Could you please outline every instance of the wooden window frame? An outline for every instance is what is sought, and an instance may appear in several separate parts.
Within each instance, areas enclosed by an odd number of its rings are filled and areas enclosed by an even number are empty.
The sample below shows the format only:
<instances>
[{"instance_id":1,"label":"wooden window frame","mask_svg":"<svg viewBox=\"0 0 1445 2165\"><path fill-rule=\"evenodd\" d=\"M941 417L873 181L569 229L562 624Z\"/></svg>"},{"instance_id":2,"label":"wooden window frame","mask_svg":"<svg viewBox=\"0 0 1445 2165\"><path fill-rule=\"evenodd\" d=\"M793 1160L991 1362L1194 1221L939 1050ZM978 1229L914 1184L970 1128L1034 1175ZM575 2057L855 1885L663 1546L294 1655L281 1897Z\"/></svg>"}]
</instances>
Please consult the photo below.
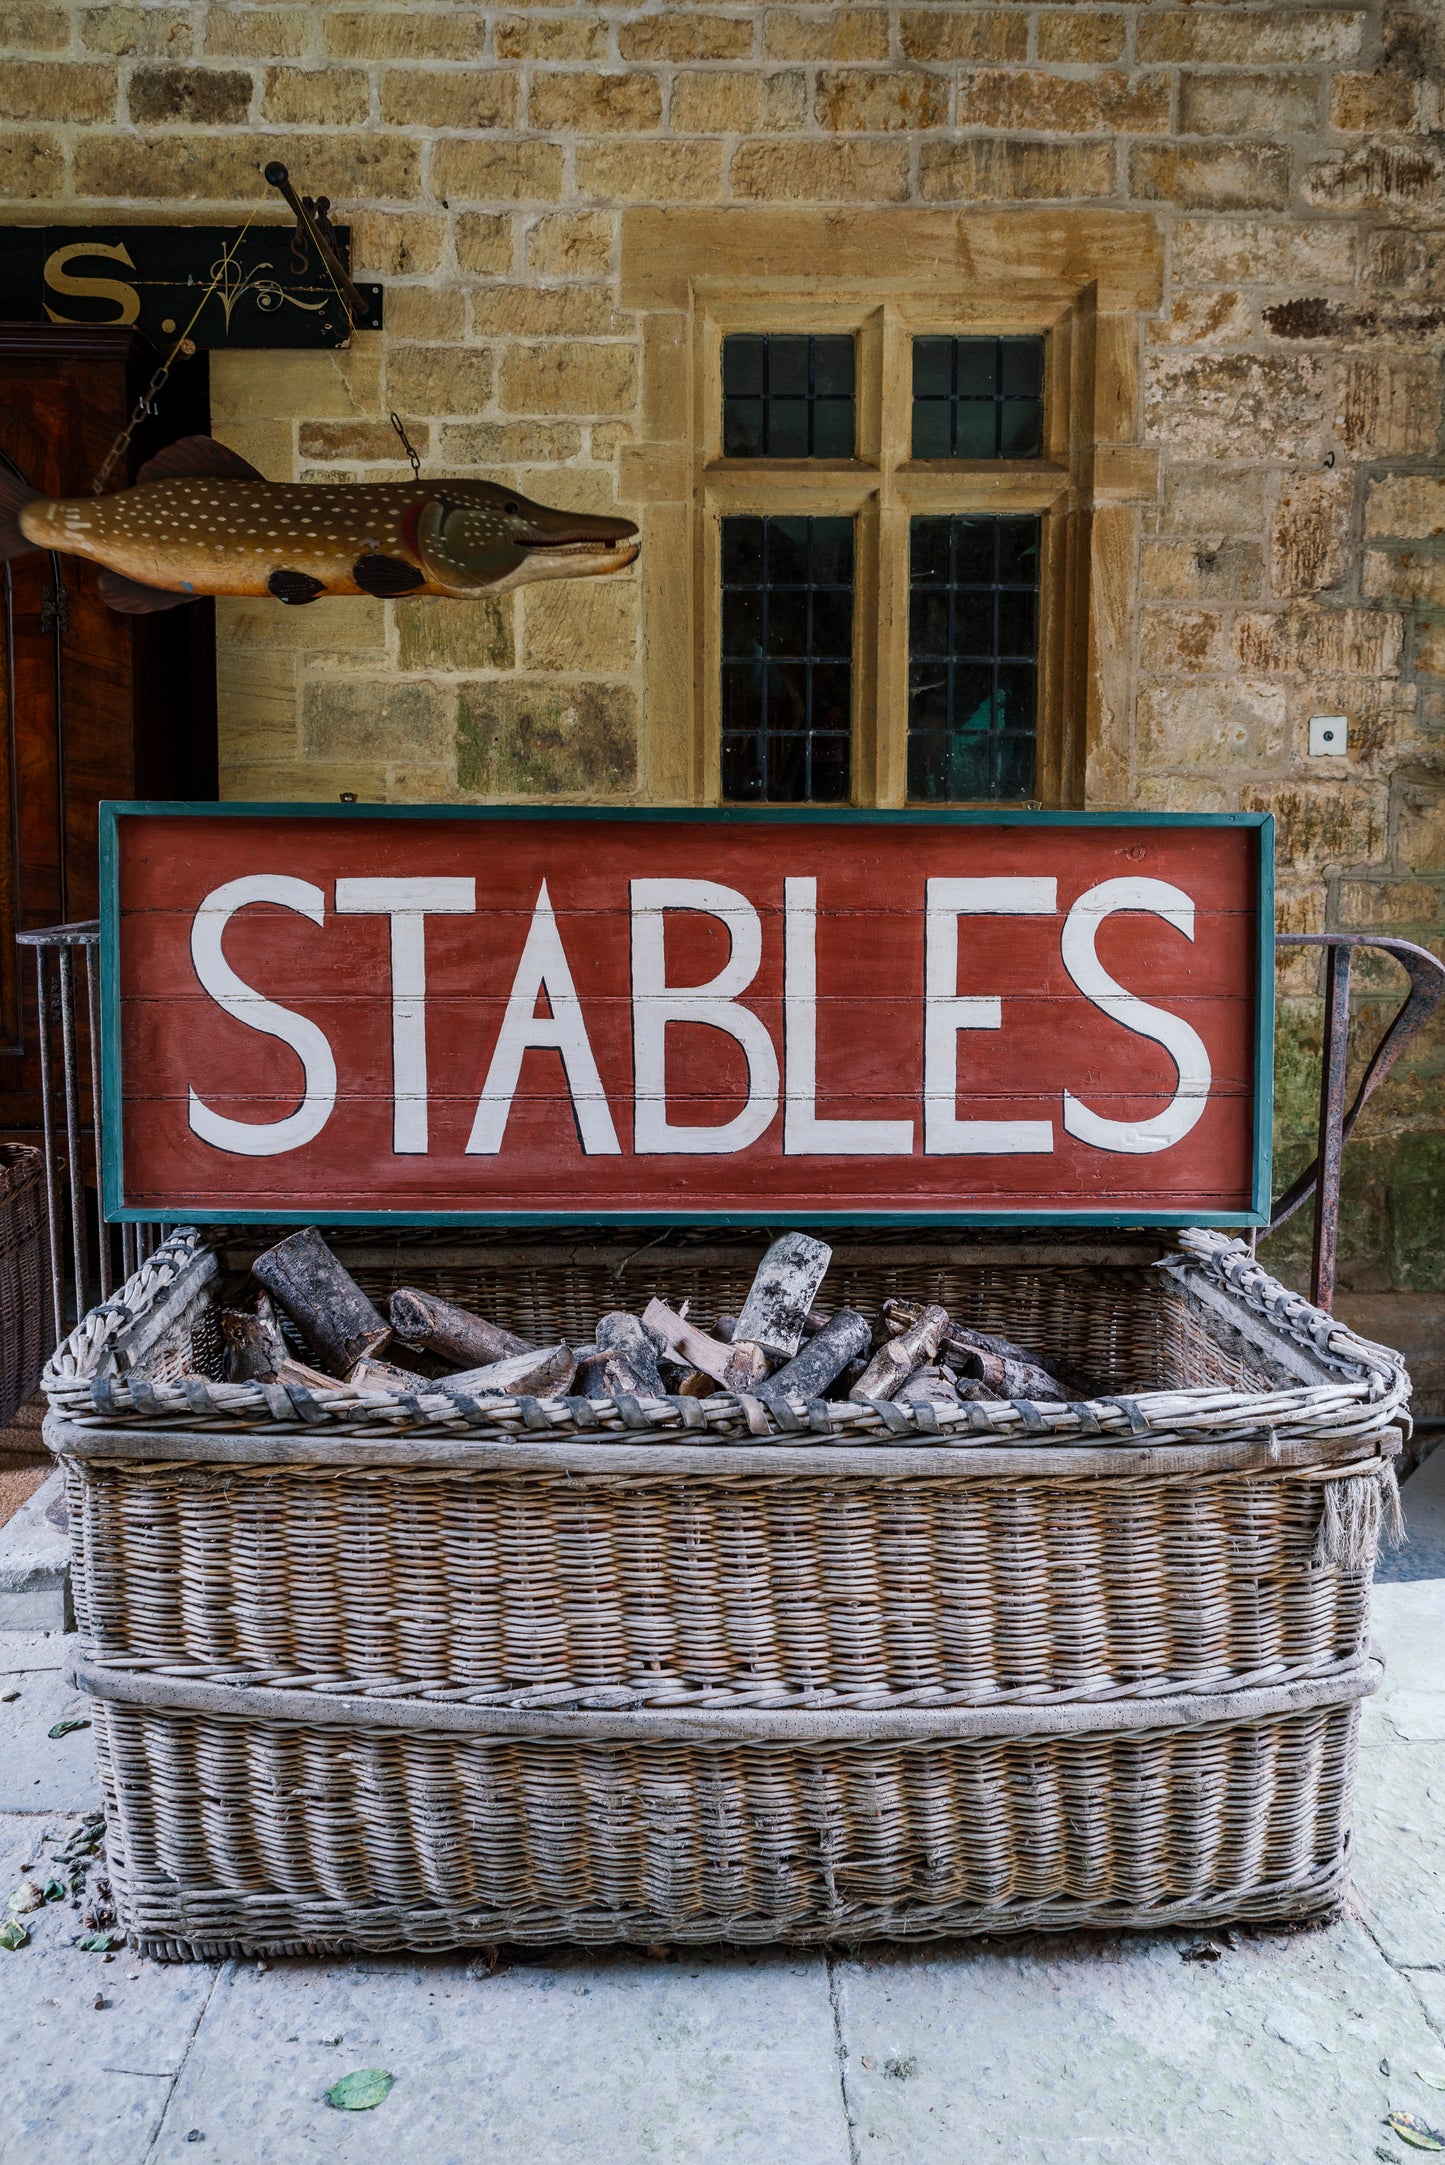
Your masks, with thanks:
<instances>
[{"instance_id":1,"label":"wooden window frame","mask_svg":"<svg viewBox=\"0 0 1445 2165\"><path fill-rule=\"evenodd\" d=\"M721 806L720 518L729 513L854 516L856 535L853 804L898 807L907 801L908 521L915 514L1036 512L1042 517L1037 793L1019 804L1064 809L1114 795L1132 760L1133 580L1141 503L1157 492L1157 457L1138 445L1141 317L1159 304L1163 251L1151 216L1103 212L949 214L908 210L856 214L714 210L627 213L622 220L621 304L643 314L643 429L621 459L622 500L642 518L644 688L639 784L650 801ZM721 343L729 331L852 332L857 342L857 454L851 461L722 458ZM918 334L1044 336L1044 445L1038 460L912 460L911 338Z\"/></svg>"}]
</instances>

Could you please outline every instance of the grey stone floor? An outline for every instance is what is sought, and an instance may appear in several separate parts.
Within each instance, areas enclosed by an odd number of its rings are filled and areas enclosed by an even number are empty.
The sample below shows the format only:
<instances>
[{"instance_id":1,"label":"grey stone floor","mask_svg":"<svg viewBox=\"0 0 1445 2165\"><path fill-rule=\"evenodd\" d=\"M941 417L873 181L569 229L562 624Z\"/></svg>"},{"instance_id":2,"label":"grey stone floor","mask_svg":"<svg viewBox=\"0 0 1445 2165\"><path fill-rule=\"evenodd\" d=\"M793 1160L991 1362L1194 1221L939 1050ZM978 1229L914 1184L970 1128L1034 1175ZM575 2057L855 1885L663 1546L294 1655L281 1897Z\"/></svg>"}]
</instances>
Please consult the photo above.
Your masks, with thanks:
<instances>
[{"instance_id":1,"label":"grey stone floor","mask_svg":"<svg viewBox=\"0 0 1445 2165\"><path fill-rule=\"evenodd\" d=\"M1354 1912L1333 1928L1290 1936L1241 1936L1213 1962L1185 1960L1199 1934L902 1951L860 1960L791 1954L539 1959L486 1976L461 1959L171 1967L77 1951L75 1915L59 1904L37 1914L29 1947L0 1955L0 2165L290 2165L309 2160L396 2165L571 2165L980 2165L985 2162L1163 2165L1197 2152L1214 2165L1357 2165L1415 2157L1383 2123L1392 2110L1445 2124L1445 1575L1400 1577L1377 1588L1377 1633L1390 1661L1387 1689L1365 1708ZM50 1741L48 1727L80 1706L62 1684L60 1637L0 1633L0 1898L97 1803L86 1729ZM1445 1450L1406 1489L1420 1565L1445 1561ZM344 2072L380 2065L397 2078L383 2106L359 2116L328 2109L323 2093Z\"/></svg>"}]
</instances>

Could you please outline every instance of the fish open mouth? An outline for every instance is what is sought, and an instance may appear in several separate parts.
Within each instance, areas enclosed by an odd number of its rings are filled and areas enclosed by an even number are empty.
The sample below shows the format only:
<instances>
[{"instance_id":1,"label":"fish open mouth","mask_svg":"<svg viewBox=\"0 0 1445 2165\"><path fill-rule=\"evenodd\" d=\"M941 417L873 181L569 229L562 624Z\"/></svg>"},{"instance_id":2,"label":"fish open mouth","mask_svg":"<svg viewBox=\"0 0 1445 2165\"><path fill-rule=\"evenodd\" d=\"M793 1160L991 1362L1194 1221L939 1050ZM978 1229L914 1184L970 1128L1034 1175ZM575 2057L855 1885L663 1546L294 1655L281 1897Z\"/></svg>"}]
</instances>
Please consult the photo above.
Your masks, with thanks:
<instances>
[{"instance_id":1,"label":"fish open mouth","mask_svg":"<svg viewBox=\"0 0 1445 2165\"><path fill-rule=\"evenodd\" d=\"M522 544L529 554L580 556L607 556L629 549L634 556L641 545L636 526L629 526L614 536L564 535L545 540L527 541Z\"/></svg>"}]
</instances>

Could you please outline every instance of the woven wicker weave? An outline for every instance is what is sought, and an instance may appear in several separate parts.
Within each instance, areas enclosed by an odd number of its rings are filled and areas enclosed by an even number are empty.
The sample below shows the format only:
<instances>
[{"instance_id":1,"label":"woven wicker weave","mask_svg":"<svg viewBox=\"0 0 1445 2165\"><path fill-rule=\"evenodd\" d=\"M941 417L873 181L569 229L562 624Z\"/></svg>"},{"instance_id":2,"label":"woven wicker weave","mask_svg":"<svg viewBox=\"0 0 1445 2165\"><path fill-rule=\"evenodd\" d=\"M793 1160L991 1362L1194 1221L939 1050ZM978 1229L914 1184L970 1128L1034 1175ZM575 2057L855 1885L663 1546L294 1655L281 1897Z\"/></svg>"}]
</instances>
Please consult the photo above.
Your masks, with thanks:
<instances>
[{"instance_id":1,"label":"woven wicker weave","mask_svg":"<svg viewBox=\"0 0 1445 2165\"><path fill-rule=\"evenodd\" d=\"M49 1440L68 1462L84 1687L94 1695L121 1916L150 1951L452 1945L500 1939L807 1939L1319 1914L1344 1886L1356 1699L1372 1687L1367 1594L1408 1387L1401 1365L1274 1284L1236 1242L1196 1233L1161 1268L1149 1245L860 1243L838 1256L828 1293L872 1309L890 1292L931 1298L1097 1377L1103 1396L1070 1408L999 1401L956 1409L691 1399L454 1401L422 1385L411 1400L223 1382L214 1309L238 1260L189 1234L175 1238L51 1362ZM541 1338L584 1331L600 1311L660 1291L714 1314L747 1287L758 1244L566 1253L420 1241L347 1254L369 1291L423 1284Z\"/></svg>"},{"instance_id":2,"label":"woven wicker weave","mask_svg":"<svg viewBox=\"0 0 1445 2165\"><path fill-rule=\"evenodd\" d=\"M0 1144L0 1426L9 1422L18 1406L35 1391L49 1338L45 1334L46 1304L44 1290L46 1242L43 1153L25 1145Z\"/></svg>"}]
</instances>

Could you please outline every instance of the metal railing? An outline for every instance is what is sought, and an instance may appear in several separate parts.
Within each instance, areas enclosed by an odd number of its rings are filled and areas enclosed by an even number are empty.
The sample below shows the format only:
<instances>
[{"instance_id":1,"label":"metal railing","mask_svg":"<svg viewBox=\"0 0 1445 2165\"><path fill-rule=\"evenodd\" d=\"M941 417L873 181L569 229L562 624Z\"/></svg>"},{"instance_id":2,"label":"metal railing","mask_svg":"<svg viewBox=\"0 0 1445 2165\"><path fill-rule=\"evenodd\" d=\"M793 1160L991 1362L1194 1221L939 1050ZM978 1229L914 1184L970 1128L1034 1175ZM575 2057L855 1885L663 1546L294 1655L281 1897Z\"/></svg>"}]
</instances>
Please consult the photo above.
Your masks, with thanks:
<instances>
[{"instance_id":1,"label":"metal railing","mask_svg":"<svg viewBox=\"0 0 1445 2165\"><path fill-rule=\"evenodd\" d=\"M1276 947L1313 946L1327 950L1318 1155L1274 1205L1268 1231L1274 1232L1317 1192L1310 1296L1319 1307L1332 1311L1335 1289L1343 1151L1366 1102L1445 997L1445 967L1428 950L1408 941L1363 933L1277 934ZM90 1308L90 1228L85 1175L85 1141L89 1133L97 1181L103 1145L100 1037L99 924L90 921L26 932L18 942L35 952L40 1023L39 1046L52 1301L56 1343L66 1334L69 1290L77 1319ZM1361 948L1383 952L1404 966L1411 982L1406 998L1371 1054L1348 1110L1345 1103L1352 959ZM99 1299L107 1299L117 1281L115 1248L118 1236L120 1281L129 1276L160 1242L164 1228L156 1222L109 1227L98 1217L95 1234ZM82 1065L76 957L83 975L86 1059ZM65 1144L63 1160L56 1149L62 1112ZM56 1035L60 1050L57 1091Z\"/></svg>"}]
</instances>

